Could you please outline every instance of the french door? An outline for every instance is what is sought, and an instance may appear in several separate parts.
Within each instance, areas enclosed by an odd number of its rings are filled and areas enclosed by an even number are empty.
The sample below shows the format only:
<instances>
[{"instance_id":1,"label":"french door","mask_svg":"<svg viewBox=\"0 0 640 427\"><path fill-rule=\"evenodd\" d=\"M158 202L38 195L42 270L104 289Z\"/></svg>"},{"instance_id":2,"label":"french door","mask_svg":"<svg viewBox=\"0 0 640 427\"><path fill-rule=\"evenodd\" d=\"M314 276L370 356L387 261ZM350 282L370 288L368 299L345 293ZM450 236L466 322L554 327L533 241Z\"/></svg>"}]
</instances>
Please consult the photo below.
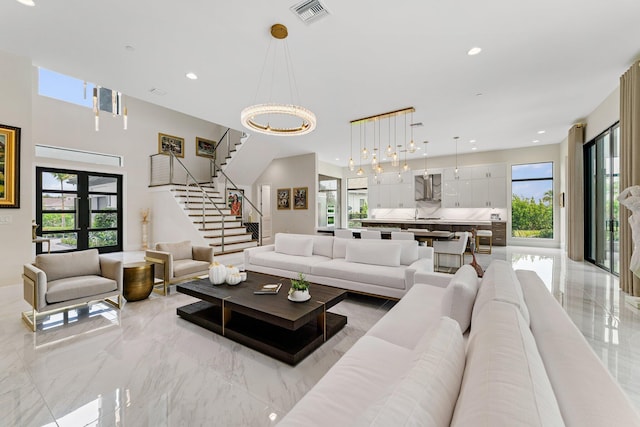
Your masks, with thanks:
<instances>
[{"instance_id":1,"label":"french door","mask_svg":"<svg viewBox=\"0 0 640 427\"><path fill-rule=\"evenodd\" d=\"M123 232L122 221L122 176L111 174L61 169L38 167L36 171L36 219L38 236L50 240L50 252L66 252L91 248L97 248L100 253L122 251ZM42 245L38 243L36 253L42 253Z\"/></svg>"},{"instance_id":2,"label":"french door","mask_svg":"<svg viewBox=\"0 0 640 427\"><path fill-rule=\"evenodd\" d=\"M617 199L620 190L619 171L619 125L616 124L586 145L584 150L585 184L585 259L617 275L619 274L619 203Z\"/></svg>"}]
</instances>

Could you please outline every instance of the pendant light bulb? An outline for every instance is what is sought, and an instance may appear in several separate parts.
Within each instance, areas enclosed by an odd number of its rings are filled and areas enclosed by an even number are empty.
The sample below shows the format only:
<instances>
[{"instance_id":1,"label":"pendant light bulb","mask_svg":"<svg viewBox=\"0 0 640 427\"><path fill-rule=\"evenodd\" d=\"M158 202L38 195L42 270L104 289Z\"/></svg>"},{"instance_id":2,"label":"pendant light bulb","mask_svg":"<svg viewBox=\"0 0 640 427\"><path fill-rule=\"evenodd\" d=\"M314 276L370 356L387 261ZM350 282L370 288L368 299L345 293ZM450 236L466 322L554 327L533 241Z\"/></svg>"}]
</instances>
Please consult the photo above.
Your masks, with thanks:
<instances>
[{"instance_id":1,"label":"pendant light bulb","mask_svg":"<svg viewBox=\"0 0 640 427\"><path fill-rule=\"evenodd\" d=\"M401 173L402 172L398 171L397 178L399 183L403 182L403 178Z\"/></svg>"},{"instance_id":2,"label":"pendant light bulb","mask_svg":"<svg viewBox=\"0 0 640 427\"><path fill-rule=\"evenodd\" d=\"M355 169L355 164L353 158L350 158L349 161L348 166L350 171L354 171Z\"/></svg>"},{"instance_id":3,"label":"pendant light bulb","mask_svg":"<svg viewBox=\"0 0 640 427\"><path fill-rule=\"evenodd\" d=\"M412 139L409 144L408 149L409 153L415 153L416 149L416 146L413 140L414 139Z\"/></svg>"},{"instance_id":4,"label":"pendant light bulb","mask_svg":"<svg viewBox=\"0 0 640 427\"><path fill-rule=\"evenodd\" d=\"M410 169L407 163L405 162L403 166L403 171L407 172Z\"/></svg>"},{"instance_id":5,"label":"pendant light bulb","mask_svg":"<svg viewBox=\"0 0 640 427\"><path fill-rule=\"evenodd\" d=\"M374 167L374 169L377 164L378 163L376 154L374 153L372 157L372 163L371 161L372 167Z\"/></svg>"},{"instance_id":6,"label":"pendant light bulb","mask_svg":"<svg viewBox=\"0 0 640 427\"><path fill-rule=\"evenodd\" d=\"M364 147L361 153L361 156L363 160L367 160L368 158L368 151L366 147Z\"/></svg>"},{"instance_id":7,"label":"pendant light bulb","mask_svg":"<svg viewBox=\"0 0 640 427\"><path fill-rule=\"evenodd\" d=\"M359 176L362 176L364 174L364 170L360 167L357 172L356 174Z\"/></svg>"},{"instance_id":8,"label":"pendant light bulb","mask_svg":"<svg viewBox=\"0 0 640 427\"><path fill-rule=\"evenodd\" d=\"M424 153L424 169L423 176L426 180L428 178L427 161L427 147L428 141L424 141L424 148L425 152Z\"/></svg>"}]
</instances>

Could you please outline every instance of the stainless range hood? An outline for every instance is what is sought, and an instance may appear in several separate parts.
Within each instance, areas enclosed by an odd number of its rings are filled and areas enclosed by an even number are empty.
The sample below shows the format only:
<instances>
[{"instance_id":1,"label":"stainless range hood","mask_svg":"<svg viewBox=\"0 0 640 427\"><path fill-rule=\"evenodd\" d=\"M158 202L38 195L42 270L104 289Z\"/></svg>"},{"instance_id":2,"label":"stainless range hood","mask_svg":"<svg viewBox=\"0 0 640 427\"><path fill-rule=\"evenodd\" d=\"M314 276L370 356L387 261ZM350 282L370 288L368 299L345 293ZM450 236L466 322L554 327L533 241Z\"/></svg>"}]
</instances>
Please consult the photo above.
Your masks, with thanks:
<instances>
[{"instance_id":1,"label":"stainless range hood","mask_svg":"<svg viewBox=\"0 0 640 427\"><path fill-rule=\"evenodd\" d=\"M429 174L426 178L422 175L415 175L415 201L430 201L437 202L441 201L442 189L442 178L441 174Z\"/></svg>"}]
</instances>

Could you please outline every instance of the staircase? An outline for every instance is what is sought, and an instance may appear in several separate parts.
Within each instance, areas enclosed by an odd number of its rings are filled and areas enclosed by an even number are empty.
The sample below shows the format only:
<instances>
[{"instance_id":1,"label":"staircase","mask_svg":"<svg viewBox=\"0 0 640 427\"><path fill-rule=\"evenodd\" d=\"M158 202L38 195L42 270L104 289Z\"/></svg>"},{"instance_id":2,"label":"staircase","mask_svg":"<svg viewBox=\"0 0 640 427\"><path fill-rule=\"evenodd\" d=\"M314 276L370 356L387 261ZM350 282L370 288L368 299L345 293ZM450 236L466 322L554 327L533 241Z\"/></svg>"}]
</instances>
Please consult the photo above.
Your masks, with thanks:
<instances>
[{"instance_id":1,"label":"staircase","mask_svg":"<svg viewBox=\"0 0 640 427\"><path fill-rule=\"evenodd\" d=\"M242 224L242 219L231 215L223 196L212 186L200 186L206 193L208 197L203 197L201 188L184 185L173 185L171 191L176 201L184 211L207 244L214 248L214 254L226 254L240 252L246 248L258 246L258 241L253 239L251 234Z\"/></svg>"}]
</instances>

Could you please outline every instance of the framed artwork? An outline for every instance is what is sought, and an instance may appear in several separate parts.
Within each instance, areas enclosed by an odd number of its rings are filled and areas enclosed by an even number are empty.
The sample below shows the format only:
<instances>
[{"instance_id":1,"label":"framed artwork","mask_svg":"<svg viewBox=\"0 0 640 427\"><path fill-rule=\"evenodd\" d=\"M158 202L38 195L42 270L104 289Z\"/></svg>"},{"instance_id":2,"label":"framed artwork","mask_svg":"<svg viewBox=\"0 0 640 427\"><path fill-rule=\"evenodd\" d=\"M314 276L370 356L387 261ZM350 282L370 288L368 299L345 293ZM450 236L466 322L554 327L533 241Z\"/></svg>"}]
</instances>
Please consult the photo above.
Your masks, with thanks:
<instances>
[{"instance_id":1,"label":"framed artwork","mask_svg":"<svg viewBox=\"0 0 640 427\"><path fill-rule=\"evenodd\" d=\"M215 147L217 142L212 140L205 139L200 137L196 137L196 156L207 157L215 159Z\"/></svg>"},{"instance_id":2,"label":"framed artwork","mask_svg":"<svg viewBox=\"0 0 640 427\"><path fill-rule=\"evenodd\" d=\"M293 189L293 199L294 197L293 209L308 209L308 187L299 187Z\"/></svg>"},{"instance_id":3,"label":"framed artwork","mask_svg":"<svg viewBox=\"0 0 640 427\"><path fill-rule=\"evenodd\" d=\"M285 189L278 189L277 192L277 209L281 210L284 209L290 209L291 207L291 189L287 188Z\"/></svg>"},{"instance_id":4,"label":"framed artwork","mask_svg":"<svg viewBox=\"0 0 640 427\"><path fill-rule=\"evenodd\" d=\"M164 154L168 154L170 151L173 152L176 157L184 158L184 138L182 138L170 135L159 133L158 136L158 147L159 153Z\"/></svg>"},{"instance_id":5,"label":"framed artwork","mask_svg":"<svg viewBox=\"0 0 640 427\"><path fill-rule=\"evenodd\" d=\"M19 208L19 191L20 175L19 171L20 157L20 128L0 124L0 208Z\"/></svg>"},{"instance_id":6,"label":"framed artwork","mask_svg":"<svg viewBox=\"0 0 640 427\"><path fill-rule=\"evenodd\" d=\"M244 196L244 190L240 189L226 189L227 203L230 210L230 215L233 215L242 218L243 214Z\"/></svg>"}]
</instances>

